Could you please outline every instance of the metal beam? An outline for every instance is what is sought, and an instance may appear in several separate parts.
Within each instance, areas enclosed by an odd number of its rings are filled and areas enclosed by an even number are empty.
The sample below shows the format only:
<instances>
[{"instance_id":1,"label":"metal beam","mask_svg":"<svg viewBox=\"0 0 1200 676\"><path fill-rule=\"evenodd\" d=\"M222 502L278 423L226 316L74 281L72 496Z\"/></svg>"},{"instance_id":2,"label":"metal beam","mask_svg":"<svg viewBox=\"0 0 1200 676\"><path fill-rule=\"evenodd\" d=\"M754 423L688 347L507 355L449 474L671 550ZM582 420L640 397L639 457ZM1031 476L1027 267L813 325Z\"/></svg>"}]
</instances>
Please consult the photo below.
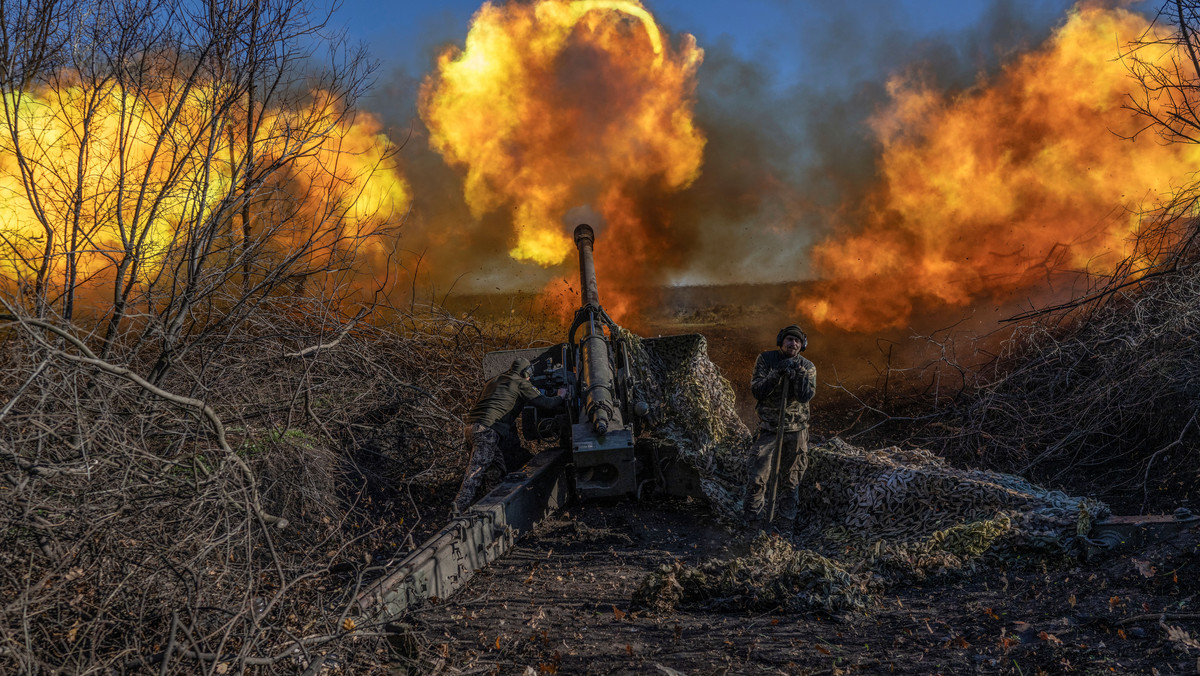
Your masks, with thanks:
<instances>
[{"instance_id":1,"label":"metal beam","mask_svg":"<svg viewBox=\"0 0 1200 676\"><path fill-rule=\"evenodd\" d=\"M474 574L509 551L516 539L530 531L535 524L573 498L566 471L570 453L563 449L552 449L538 454L521 470L509 474L499 486L408 555L381 579L359 594L354 601L359 616L372 621L388 622L400 617L413 607L427 600L445 599L467 584Z\"/></svg>"}]
</instances>

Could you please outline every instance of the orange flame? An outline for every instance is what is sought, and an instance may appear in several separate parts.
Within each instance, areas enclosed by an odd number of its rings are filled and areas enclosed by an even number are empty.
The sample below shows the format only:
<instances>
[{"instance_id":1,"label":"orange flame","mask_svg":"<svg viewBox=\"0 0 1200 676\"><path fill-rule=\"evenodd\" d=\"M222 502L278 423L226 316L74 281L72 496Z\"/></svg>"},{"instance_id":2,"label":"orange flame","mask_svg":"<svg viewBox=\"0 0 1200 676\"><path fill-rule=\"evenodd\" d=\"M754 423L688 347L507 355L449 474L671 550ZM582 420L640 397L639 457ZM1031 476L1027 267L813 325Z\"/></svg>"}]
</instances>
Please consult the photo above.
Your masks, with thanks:
<instances>
[{"instance_id":1,"label":"orange flame","mask_svg":"<svg viewBox=\"0 0 1200 676\"><path fill-rule=\"evenodd\" d=\"M1162 145L1149 136L1127 141L1145 124L1122 106L1137 85L1117 55L1118 47L1144 34L1148 20L1127 11L1077 8L1040 50L1021 56L992 81L954 97L933 91L917 78L896 78L889 83L892 105L875 117L872 125L884 149L878 165L880 181L861 208L852 210L859 223L818 244L813 251L816 290L796 295L797 308L815 322L860 332L903 326L917 307L932 305L965 307L981 298L1000 299L1043 282L1047 267L1057 265L1102 272L1117 261L1142 221L1133 214L1143 200L1158 201L1172 189L1172 181L1194 171L1200 156L1200 146Z\"/></svg>"},{"instance_id":2,"label":"orange flame","mask_svg":"<svg viewBox=\"0 0 1200 676\"><path fill-rule=\"evenodd\" d=\"M110 277L124 249L123 239L146 232L137 254L142 272L152 275L182 239L181 229L208 219L231 217L217 213L242 191L235 164L245 157L244 131L245 113L217 114L211 101L220 96L221 83L187 87L180 82L165 81L161 91L131 94L107 83L101 86L81 85L76 77L74 84L9 95L3 103L9 123L0 139L0 273L10 279L28 274L38 266L49 236L53 241L48 269L52 277L61 277L69 253L75 258L80 278L96 284ZM312 234L314 228L331 228L329 238L363 233L408 207L409 187L390 162L391 145L380 133L380 124L366 114L353 119L343 116L340 103L317 91L305 109L264 111L254 153L263 165L289 166L289 173L272 188L285 188L296 224L278 237L298 239ZM179 115L165 122L163 112L182 100ZM321 130L318 134L298 135L298 128ZM269 197L260 197L254 204L266 210Z\"/></svg>"},{"instance_id":3,"label":"orange flame","mask_svg":"<svg viewBox=\"0 0 1200 676\"><path fill-rule=\"evenodd\" d=\"M451 164L465 169L464 196L475 218L502 208L511 208L514 233L510 257L548 267L568 261L575 250L569 232L559 221L570 208L591 204L608 222L603 245L597 247L598 264L610 279L643 280L660 247L655 247L657 234L671 224L648 216L647 195L668 194L688 187L699 174L706 139L694 126L692 107L696 71L704 56L691 35L684 35L676 49L665 43L652 15L635 0L542 0L532 3L484 4L474 17L463 49L452 48L440 55L437 72L428 77L421 88L421 113L431 133L431 144Z\"/></svg>"}]
</instances>

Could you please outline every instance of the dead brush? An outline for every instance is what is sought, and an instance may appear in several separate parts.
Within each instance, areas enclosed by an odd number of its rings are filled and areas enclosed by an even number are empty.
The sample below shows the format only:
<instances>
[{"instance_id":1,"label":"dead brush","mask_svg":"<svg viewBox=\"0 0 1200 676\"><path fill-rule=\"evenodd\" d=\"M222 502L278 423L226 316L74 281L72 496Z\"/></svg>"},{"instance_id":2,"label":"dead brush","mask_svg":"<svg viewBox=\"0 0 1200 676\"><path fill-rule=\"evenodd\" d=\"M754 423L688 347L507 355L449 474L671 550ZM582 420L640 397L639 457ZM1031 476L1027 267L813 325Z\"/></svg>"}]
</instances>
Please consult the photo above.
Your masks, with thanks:
<instances>
[{"instance_id":1,"label":"dead brush","mask_svg":"<svg viewBox=\"0 0 1200 676\"><path fill-rule=\"evenodd\" d=\"M352 625L347 604L362 581L382 572L375 560L392 554L443 505L420 498L432 488L452 492L466 460L461 451L461 416L481 384L480 358L486 350L528 346L540 329L534 322L511 320L495 324L449 313L440 307L374 308L375 314L341 315L313 299L273 298L240 329L208 336L155 388L136 375L152 360L131 349L115 353L121 364L93 358L71 328L11 315L5 328L0 402L0 598L0 672L17 673L151 670L158 673L237 672L252 667L269 674L340 665L364 674L387 660L383 627Z\"/></svg>"},{"instance_id":2,"label":"dead brush","mask_svg":"<svg viewBox=\"0 0 1200 676\"><path fill-rule=\"evenodd\" d=\"M1188 498L1200 467L1200 363L1196 359L1200 327L1200 261L1192 247L1198 224L1183 218L1160 222L1142 231L1134 242L1134 253L1107 276L1096 279L1072 301L1018 315L1009 327L989 336L965 338L950 333L917 338L932 347L933 357L912 367L890 367L880 378L889 383L891 399L880 402L877 390L855 395L862 411L855 431L886 435L935 452L960 464L1018 474L1038 483L1097 497L1127 510L1173 509Z\"/></svg>"},{"instance_id":3,"label":"dead brush","mask_svg":"<svg viewBox=\"0 0 1200 676\"><path fill-rule=\"evenodd\" d=\"M946 452L970 452L986 465L1016 472L1051 485L1067 485L1127 502L1138 509L1172 505L1193 481L1200 462L1196 447L1200 440L1200 362L1196 361L1200 321L1200 267L1186 256L1172 259L1169 273L1112 290L1108 295L1032 318L1033 322L1019 326L989 372L981 373L968 400L940 412L938 418L957 433L943 442Z\"/></svg>"}]
</instances>

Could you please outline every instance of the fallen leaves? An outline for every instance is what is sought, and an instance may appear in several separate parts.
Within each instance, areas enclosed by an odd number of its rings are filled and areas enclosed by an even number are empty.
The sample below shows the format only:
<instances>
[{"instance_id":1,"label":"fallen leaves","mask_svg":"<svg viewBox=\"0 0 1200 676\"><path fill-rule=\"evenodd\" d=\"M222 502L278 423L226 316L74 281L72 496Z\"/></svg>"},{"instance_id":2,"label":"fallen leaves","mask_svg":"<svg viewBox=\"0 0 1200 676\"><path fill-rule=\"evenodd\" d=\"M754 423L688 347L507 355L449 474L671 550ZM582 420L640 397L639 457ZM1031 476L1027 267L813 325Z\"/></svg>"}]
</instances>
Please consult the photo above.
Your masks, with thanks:
<instances>
[{"instance_id":1,"label":"fallen leaves","mask_svg":"<svg viewBox=\"0 0 1200 676\"><path fill-rule=\"evenodd\" d=\"M546 620L546 614L543 607L539 607L527 623L530 627L537 628L539 622Z\"/></svg>"},{"instance_id":2,"label":"fallen leaves","mask_svg":"<svg viewBox=\"0 0 1200 676\"><path fill-rule=\"evenodd\" d=\"M1189 632L1180 627L1160 623L1160 626L1166 631L1167 639L1182 646L1200 650L1200 641L1192 637Z\"/></svg>"},{"instance_id":3,"label":"fallen leaves","mask_svg":"<svg viewBox=\"0 0 1200 676\"><path fill-rule=\"evenodd\" d=\"M1139 573L1146 578L1153 578L1157 571L1157 567L1148 561L1136 558L1132 558L1131 561Z\"/></svg>"},{"instance_id":4,"label":"fallen leaves","mask_svg":"<svg viewBox=\"0 0 1200 676\"><path fill-rule=\"evenodd\" d=\"M1060 645L1064 642L1055 635L1044 631L1038 632L1038 637L1042 640L1055 645Z\"/></svg>"}]
</instances>

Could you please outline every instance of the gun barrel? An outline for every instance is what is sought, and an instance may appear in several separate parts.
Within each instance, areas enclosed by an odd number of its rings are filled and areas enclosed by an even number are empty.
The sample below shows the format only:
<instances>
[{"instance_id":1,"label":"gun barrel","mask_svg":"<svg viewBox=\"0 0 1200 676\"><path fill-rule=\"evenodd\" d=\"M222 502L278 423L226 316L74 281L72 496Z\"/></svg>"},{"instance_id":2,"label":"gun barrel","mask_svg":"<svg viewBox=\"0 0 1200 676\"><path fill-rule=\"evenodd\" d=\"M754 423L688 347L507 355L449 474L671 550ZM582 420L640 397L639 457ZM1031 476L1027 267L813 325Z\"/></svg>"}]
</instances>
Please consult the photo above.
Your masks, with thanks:
<instances>
[{"instance_id":1,"label":"gun barrel","mask_svg":"<svg viewBox=\"0 0 1200 676\"><path fill-rule=\"evenodd\" d=\"M574 230L574 240L579 252L581 287L581 293L583 305L592 305L599 306L597 281L593 257L593 249L595 237L593 229L588 224L581 224Z\"/></svg>"},{"instance_id":2,"label":"gun barrel","mask_svg":"<svg viewBox=\"0 0 1200 676\"><path fill-rule=\"evenodd\" d=\"M610 352L611 346L605 337L599 321L600 311L597 280L593 258L594 231L588 224L581 224L574 230L574 240L579 251L583 309L588 315L587 321L582 324L583 333L579 342L581 367L580 372L580 385L583 396L583 412L598 434L603 435L611 428L620 428L623 424L615 392L615 379Z\"/></svg>"}]
</instances>

